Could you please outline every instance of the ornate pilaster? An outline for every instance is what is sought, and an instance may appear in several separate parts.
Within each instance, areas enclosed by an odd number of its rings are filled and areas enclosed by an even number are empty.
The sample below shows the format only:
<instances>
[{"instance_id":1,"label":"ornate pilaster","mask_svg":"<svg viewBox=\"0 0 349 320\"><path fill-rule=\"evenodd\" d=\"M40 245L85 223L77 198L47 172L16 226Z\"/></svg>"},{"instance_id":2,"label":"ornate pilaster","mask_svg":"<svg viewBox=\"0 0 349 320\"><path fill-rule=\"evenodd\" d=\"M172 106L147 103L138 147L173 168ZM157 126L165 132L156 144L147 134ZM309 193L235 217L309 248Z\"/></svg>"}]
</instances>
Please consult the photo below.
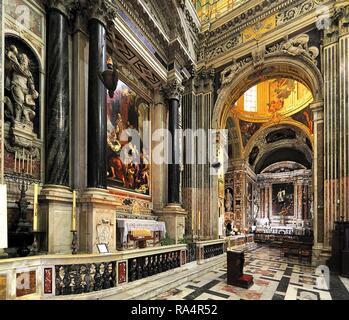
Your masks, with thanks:
<instances>
[{"instance_id":1,"label":"ornate pilaster","mask_svg":"<svg viewBox=\"0 0 349 320\"><path fill-rule=\"evenodd\" d=\"M87 126L87 97L88 93L86 85L86 80L88 76L88 64L89 54L87 49L88 47L88 42L87 17L84 15L81 7L78 6L73 9L72 13L74 14L74 22L72 38L72 50L73 54L72 61L72 73L75 75L72 78L72 122L71 135L72 153L71 157L72 177L71 177L73 189L81 191L86 188L87 184L86 167L87 169L87 137L86 133L88 129Z\"/></svg>"},{"instance_id":2,"label":"ornate pilaster","mask_svg":"<svg viewBox=\"0 0 349 320\"><path fill-rule=\"evenodd\" d=\"M69 109L70 105L69 72L68 39L69 33L67 16L63 12L63 1L49 1L50 5L48 9L47 20L47 78L47 84L46 88L47 92L46 125L45 154L46 159L45 180L45 184L69 186Z\"/></svg>"},{"instance_id":3,"label":"ornate pilaster","mask_svg":"<svg viewBox=\"0 0 349 320\"><path fill-rule=\"evenodd\" d=\"M88 88L88 155L87 166L88 176L87 181L88 187L106 189L107 187L106 169L107 161L106 157L107 133L106 99L106 89L100 78L99 74L106 69L106 49L107 45L106 40L106 27L111 18L115 18L115 11L106 0L87 0L87 7L89 14L89 65Z\"/></svg>"},{"instance_id":4,"label":"ornate pilaster","mask_svg":"<svg viewBox=\"0 0 349 320\"><path fill-rule=\"evenodd\" d=\"M349 62L348 58L349 52L349 5L345 5L341 6L339 2L337 11L339 18L339 51L338 49L339 69L339 135L339 195L338 199L339 215L336 220L340 220L340 217L344 217L347 222L349 219Z\"/></svg>"},{"instance_id":5,"label":"ornate pilaster","mask_svg":"<svg viewBox=\"0 0 349 320\"><path fill-rule=\"evenodd\" d=\"M324 242L328 240L329 233L325 232L324 217L324 114L323 109L324 105L322 101L318 102L311 103L310 107L313 115L314 123L314 148L313 171L313 175L314 209L314 249L322 249ZM326 223L327 231L329 227Z\"/></svg>"}]
</instances>

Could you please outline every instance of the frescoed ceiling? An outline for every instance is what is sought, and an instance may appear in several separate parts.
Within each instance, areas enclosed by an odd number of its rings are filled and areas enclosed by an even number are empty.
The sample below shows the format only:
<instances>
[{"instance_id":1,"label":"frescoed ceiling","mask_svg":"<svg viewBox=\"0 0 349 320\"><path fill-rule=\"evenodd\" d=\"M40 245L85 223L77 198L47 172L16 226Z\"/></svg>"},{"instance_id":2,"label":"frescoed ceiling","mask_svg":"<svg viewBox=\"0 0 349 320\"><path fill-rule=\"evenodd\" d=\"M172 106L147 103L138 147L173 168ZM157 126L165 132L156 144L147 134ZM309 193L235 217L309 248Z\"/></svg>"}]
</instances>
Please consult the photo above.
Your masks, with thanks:
<instances>
[{"instance_id":1,"label":"frescoed ceiling","mask_svg":"<svg viewBox=\"0 0 349 320\"><path fill-rule=\"evenodd\" d=\"M211 22L217 19L223 15L227 13L245 3L250 0L192 0L197 12L199 17L202 22L210 21Z\"/></svg>"},{"instance_id":2,"label":"frescoed ceiling","mask_svg":"<svg viewBox=\"0 0 349 320\"><path fill-rule=\"evenodd\" d=\"M241 97L232 108L231 113L235 119L238 119L241 133L242 146L246 146L254 135L262 128L273 124L277 124L284 120L295 121L307 128L310 134L313 134L313 122L309 106L313 99L310 91L302 84L292 79L279 78L262 82L249 90ZM250 95L252 90L252 98Z\"/></svg>"},{"instance_id":3,"label":"frescoed ceiling","mask_svg":"<svg viewBox=\"0 0 349 320\"><path fill-rule=\"evenodd\" d=\"M312 94L304 85L292 79L279 78L262 82L252 89L255 89L256 97L256 110L252 111L248 111L248 107L246 110L246 95L244 95L238 100L234 109L234 112L240 120L258 123L264 123L274 121L276 122L283 118L290 117L296 114L307 107L312 101Z\"/></svg>"}]
</instances>

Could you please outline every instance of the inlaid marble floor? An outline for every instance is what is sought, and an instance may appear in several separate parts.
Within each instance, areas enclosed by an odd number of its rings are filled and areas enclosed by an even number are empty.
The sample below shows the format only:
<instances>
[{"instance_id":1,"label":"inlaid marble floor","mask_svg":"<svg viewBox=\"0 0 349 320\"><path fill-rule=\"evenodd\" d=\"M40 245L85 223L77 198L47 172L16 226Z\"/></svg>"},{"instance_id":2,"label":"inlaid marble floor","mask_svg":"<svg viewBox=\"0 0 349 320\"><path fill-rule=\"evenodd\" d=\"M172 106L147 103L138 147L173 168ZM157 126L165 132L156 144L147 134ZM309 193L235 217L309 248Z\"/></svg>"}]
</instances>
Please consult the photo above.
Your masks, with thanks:
<instances>
[{"instance_id":1,"label":"inlaid marble floor","mask_svg":"<svg viewBox=\"0 0 349 320\"><path fill-rule=\"evenodd\" d=\"M227 273L226 266L217 266L217 270L204 274L199 278L184 284L177 288L168 291L155 298L157 300L349 300L348 279L341 278L337 276L331 276L329 286L319 269L317 269L306 262L301 262L297 259L284 258L279 249L264 247L259 247L251 251L245 252L245 264L244 273L254 275L254 285L248 290L231 286L226 284Z\"/></svg>"}]
</instances>

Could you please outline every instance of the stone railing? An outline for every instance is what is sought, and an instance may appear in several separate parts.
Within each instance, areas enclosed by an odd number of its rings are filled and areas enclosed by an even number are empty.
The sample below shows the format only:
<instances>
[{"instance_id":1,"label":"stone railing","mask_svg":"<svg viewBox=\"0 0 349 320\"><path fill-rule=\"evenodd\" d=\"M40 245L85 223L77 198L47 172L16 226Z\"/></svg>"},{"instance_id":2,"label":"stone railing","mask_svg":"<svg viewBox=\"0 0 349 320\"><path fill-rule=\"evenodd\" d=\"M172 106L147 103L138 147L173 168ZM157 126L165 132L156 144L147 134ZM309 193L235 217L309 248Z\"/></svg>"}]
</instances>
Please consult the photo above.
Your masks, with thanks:
<instances>
[{"instance_id":1,"label":"stone railing","mask_svg":"<svg viewBox=\"0 0 349 320\"><path fill-rule=\"evenodd\" d=\"M198 263L199 264L205 263L204 262L204 261L223 254L225 252L226 244L226 239L220 239L216 240L200 241L196 242L196 255Z\"/></svg>"},{"instance_id":2,"label":"stone railing","mask_svg":"<svg viewBox=\"0 0 349 320\"><path fill-rule=\"evenodd\" d=\"M224 254L228 248L244 243L253 242L253 236L243 236L241 237L230 237L223 239L207 241L200 241L189 245L183 244L124 251L106 254L53 255L31 256L32 257L0 260L0 300L8 299L15 300L38 299L87 299L97 299L106 294L111 295L120 288L125 286L129 283L171 270L178 268L187 263L202 264Z\"/></svg>"},{"instance_id":3,"label":"stone railing","mask_svg":"<svg viewBox=\"0 0 349 320\"><path fill-rule=\"evenodd\" d=\"M138 250L133 250L107 254L56 255L36 256L31 257L0 260L0 300L7 299L54 299L83 296L87 299L96 299L101 292L115 290L120 286L125 285L130 281L136 280L132 274L132 261L149 261L142 270L144 277L156 274L179 267L184 264L187 246L183 244ZM163 266L154 265L155 257L163 262Z\"/></svg>"}]
</instances>

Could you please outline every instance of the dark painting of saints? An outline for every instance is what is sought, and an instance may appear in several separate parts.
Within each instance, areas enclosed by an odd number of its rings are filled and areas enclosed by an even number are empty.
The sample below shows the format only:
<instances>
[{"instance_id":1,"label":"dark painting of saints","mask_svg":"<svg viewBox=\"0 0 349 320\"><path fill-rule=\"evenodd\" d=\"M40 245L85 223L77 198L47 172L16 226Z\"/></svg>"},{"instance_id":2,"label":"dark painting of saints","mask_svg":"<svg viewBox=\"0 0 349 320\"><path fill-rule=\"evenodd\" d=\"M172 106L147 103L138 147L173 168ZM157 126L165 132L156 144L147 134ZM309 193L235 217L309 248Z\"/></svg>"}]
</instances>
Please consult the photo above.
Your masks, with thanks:
<instances>
[{"instance_id":1,"label":"dark painting of saints","mask_svg":"<svg viewBox=\"0 0 349 320\"><path fill-rule=\"evenodd\" d=\"M294 214L294 185L291 183L287 184L273 184L273 215L288 216L293 216Z\"/></svg>"},{"instance_id":2,"label":"dark painting of saints","mask_svg":"<svg viewBox=\"0 0 349 320\"><path fill-rule=\"evenodd\" d=\"M109 187L121 188L143 194L149 195L150 177L149 151L148 143L143 143L149 139L148 133L149 107L148 103L120 80L113 98L107 97L107 127L108 131L107 142L108 145L107 150L107 174Z\"/></svg>"}]
</instances>

